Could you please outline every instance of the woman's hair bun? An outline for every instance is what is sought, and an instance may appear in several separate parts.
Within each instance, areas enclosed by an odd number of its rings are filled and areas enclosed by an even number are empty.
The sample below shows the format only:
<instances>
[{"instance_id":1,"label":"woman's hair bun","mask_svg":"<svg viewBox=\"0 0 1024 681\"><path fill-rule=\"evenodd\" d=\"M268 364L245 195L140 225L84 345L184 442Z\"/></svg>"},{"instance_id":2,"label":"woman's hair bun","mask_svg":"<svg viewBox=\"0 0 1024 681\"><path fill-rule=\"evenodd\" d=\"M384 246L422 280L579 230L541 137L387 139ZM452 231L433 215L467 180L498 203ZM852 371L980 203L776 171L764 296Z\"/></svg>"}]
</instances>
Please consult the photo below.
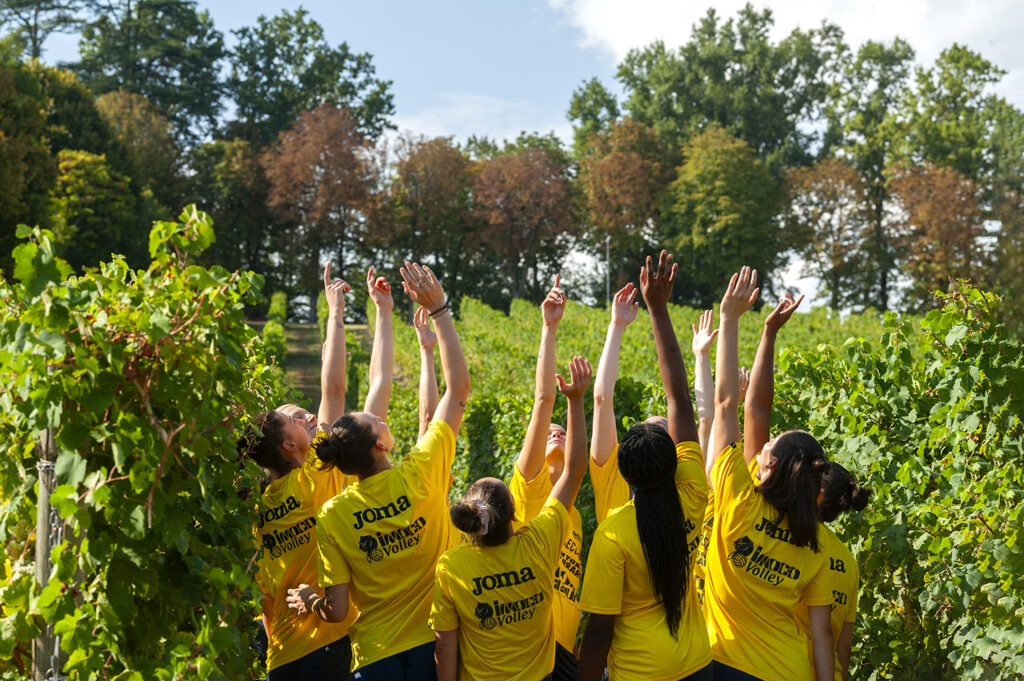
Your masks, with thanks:
<instances>
[{"instance_id":1,"label":"woman's hair bun","mask_svg":"<svg viewBox=\"0 0 1024 681\"><path fill-rule=\"evenodd\" d=\"M450 516L452 521L456 528L468 534L479 534L483 528L484 524L480 514L478 506L472 500L466 499L462 499L452 503L450 509Z\"/></svg>"},{"instance_id":2,"label":"woman's hair bun","mask_svg":"<svg viewBox=\"0 0 1024 681\"><path fill-rule=\"evenodd\" d=\"M852 491L850 497L850 509L857 511L862 511L867 505L870 499L872 493L870 489L862 486L856 486Z\"/></svg>"},{"instance_id":3,"label":"woman's hair bun","mask_svg":"<svg viewBox=\"0 0 1024 681\"><path fill-rule=\"evenodd\" d=\"M828 472L830 467L830 462L826 459L821 457L813 459L812 464L812 469L815 473L819 473L824 474Z\"/></svg>"}]
</instances>

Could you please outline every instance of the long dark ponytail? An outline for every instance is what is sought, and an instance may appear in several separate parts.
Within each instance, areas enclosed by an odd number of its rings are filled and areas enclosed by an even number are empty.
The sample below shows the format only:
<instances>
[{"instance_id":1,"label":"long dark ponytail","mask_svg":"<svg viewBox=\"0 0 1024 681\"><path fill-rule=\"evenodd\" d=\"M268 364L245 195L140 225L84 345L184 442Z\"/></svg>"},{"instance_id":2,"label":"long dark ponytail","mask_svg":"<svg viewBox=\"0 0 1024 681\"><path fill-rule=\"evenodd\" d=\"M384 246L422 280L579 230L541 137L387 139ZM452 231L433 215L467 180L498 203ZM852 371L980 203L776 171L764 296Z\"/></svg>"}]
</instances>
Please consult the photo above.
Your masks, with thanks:
<instances>
[{"instance_id":1,"label":"long dark ponytail","mask_svg":"<svg viewBox=\"0 0 1024 681\"><path fill-rule=\"evenodd\" d=\"M623 437L618 450L618 467L633 493L638 533L655 595L664 607L669 630L673 638L677 638L689 578L689 548L687 542L687 520L684 515L675 483L676 456L674 442L663 428L652 424L642 423L634 426Z\"/></svg>"},{"instance_id":2,"label":"long dark ponytail","mask_svg":"<svg viewBox=\"0 0 1024 681\"><path fill-rule=\"evenodd\" d=\"M817 502L823 474L828 470L829 463L822 448L815 438L806 431L787 431L777 438L770 452L775 461L770 473L757 488L762 495L779 513L775 521L777 525L787 518L791 535L791 543L796 546L810 546L815 553L819 550L817 535L818 523Z\"/></svg>"},{"instance_id":3,"label":"long dark ponytail","mask_svg":"<svg viewBox=\"0 0 1024 681\"><path fill-rule=\"evenodd\" d=\"M860 511L865 508L870 498L871 490L858 485L854 477L846 468L835 462L830 462L829 467L822 479L820 498L818 504L819 521L827 523L834 521L841 512Z\"/></svg>"}]
</instances>

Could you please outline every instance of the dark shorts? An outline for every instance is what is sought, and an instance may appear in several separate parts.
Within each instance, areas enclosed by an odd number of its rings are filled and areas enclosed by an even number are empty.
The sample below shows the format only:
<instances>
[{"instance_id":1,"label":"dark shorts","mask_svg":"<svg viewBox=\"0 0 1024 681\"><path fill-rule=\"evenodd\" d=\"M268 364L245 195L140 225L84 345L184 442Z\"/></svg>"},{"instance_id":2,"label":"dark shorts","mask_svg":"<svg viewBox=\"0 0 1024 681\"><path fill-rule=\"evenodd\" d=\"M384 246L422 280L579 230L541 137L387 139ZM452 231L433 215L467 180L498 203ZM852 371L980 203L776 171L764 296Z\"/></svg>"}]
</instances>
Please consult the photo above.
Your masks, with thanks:
<instances>
[{"instance_id":1,"label":"dark shorts","mask_svg":"<svg viewBox=\"0 0 1024 681\"><path fill-rule=\"evenodd\" d=\"M713 681L713 662L687 676L679 680L681 681Z\"/></svg>"},{"instance_id":2,"label":"dark shorts","mask_svg":"<svg viewBox=\"0 0 1024 681\"><path fill-rule=\"evenodd\" d=\"M576 657L573 653L556 642L555 662L553 670L551 674L548 678L552 681L577 681L578 677L578 661Z\"/></svg>"},{"instance_id":3,"label":"dark shorts","mask_svg":"<svg viewBox=\"0 0 1024 681\"><path fill-rule=\"evenodd\" d=\"M713 681L762 681L762 680L747 673L713 660L711 667L713 672Z\"/></svg>"},{"instance_id":4,"label":"dark shorts","mask_svg":"<svg viewBox=\"0 0 1024 681\"><path fill-rule=\"evenodd\" d=\"M294 661L276 668L268 672L267 681L311 681L315 680L334 681L346 681L349 676L352 654L349 635L316 650Z\"/></svg>"},{"instance_id":5,"label":"dark shorts","mask_svg":"<svg viewBox=\"0 0 1024 681\"><path fill-rule=\"evenodd\" d=\"M390 656L365 666L352 673L351 681L436 681L436 668L434 654L436 645L433 641Z\"/></svg>"}]
</instances>

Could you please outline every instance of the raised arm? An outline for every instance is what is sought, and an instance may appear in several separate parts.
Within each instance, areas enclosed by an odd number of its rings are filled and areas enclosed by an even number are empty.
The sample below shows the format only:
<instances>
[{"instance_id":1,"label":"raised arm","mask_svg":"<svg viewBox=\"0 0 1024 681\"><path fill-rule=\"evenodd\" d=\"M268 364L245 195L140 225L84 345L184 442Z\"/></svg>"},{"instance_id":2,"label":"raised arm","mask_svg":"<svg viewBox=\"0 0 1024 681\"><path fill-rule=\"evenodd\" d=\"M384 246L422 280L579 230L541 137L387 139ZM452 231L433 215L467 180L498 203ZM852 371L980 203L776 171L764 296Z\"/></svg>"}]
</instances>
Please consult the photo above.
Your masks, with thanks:
<instances>
[{"instance_id":1,"label":"raised arm","mask_svg":"<svg viewBox=\"0 0 1024 681\"><path fill-rule=\"evenodd\" d=\"M368 269L366 281L370 299L374 302L376 309L376 318L369 372L369 385L364 410L386 420L392 386L394 357L393 322L392 318L393 304L390 285L384 276L376 277L372 267Z\"/></svg>"},{"instance_id":2,"label":"raised arm","mask_svg":"<svg viewBox=\"0 0 1024 681\"><path fill-rule=\"evenodd\" d=\"M758 294L756 270L751 271L749 267L743 267L739 273L732 276L720 306L720 331L717 342L716 365L714 431L711 446L707 459L707 470L713 470L714 462L725 447L739 439L738 403L739 399L738 334L739 319L755 300Z\"/></svg>"},{"instance_id":3,"label":"raised arm","mask_svg":"<svg viewBox=\"0 0 1024 681\"><path fill-rule=\"evenodd\" d=\"M590 449L591 457L598 466L605 466L617 442L616 420L614 410L614 389L617 378L620 350L625 328L636 318L639 306L636 298L638 291L632 283L628 283L616 293L612 303L611 317L602 354L599 361L594 388L594 403L593 432Z\"/></svg>"},{"instance_id":4,"label":"raised arm","mask_svg":"<svg viewBox=\"0 0 1024 681\"><path fill-rule=\"evenodd\" d=\"M743 402L749 385L750 373L745 367L740 367L738 375L739 388L738 403ZM710 477L714 459L708 455L705 450L705 470L709 485L711 484ZM713 420L709 431L709 437L708 446L713 441L715 430L715 423ZM712 398L712 409L714 408L713 403L713 395Z\"/></svg>"},{"instance_id":5,"label":"raised arm","mask_svg":"<svg viewBox=\"0 0 1024 681\"><path fill-rule=\"evenodd\" d=\"M567 384L561 375L557 376L559 389L568 399L567 439L565 448L563 473L554 485L550 496L557 499L568 509L572 508L587 468L587 440L585 416L583 401L584 395L592 379L592 370L589 362L576 355L569 364L571 383Z\"/></svg>"},{"instance_id":6,"label":"raised arm","mask_svg":"<svg viewBox=\"0 0 1024 681\"><path fill-rule=\"evenodd\" d=\"M550 422L556 395L556 340L557 326L563 315L566 303L564 291L559 287L561 275L556 275L553 287L548 293L541 305L543 323L535 373L535 396L530 419L523 444L516 463L518 470L526 481L532 480L544 469L545 457L545 446L549 433Z\"/></svg>"},{"instance_id":7,"label":"raised arm","mask_svg":"<svg viewBox=\"0 0 1024 681\"><path fill-rule=\"evenodd\" d=\"M748 464L760 451L770 438L770 417L774 392L774 359L775 343L778 331L791 317L803 299L803 295L796 301L787 294L781 300L765 321L761 338L750 374L750 383L744 403L744 459Z\"/></svg>"},{"instance_id":8,"label":"raised arm","mask_svg":"<svg viewBox=\"0 0 1024 681\"><path fill-rule=\"evenodd\" d=\"M329 310L321 369L321 400L318 412L318 425L325 430L338 418L344 414L345 408L346 374L346 344L344 320L344 293L351 291L351 286L341 279L332 280L330 276L330 262L324 269L324 288Z\"/></svg>"},{"instance_id":9,"label":"raised arm","mask_svg":"<svg viewBox=\"0 0 1024 681\"><path fill-rule=\"evenodd\" d=\"M650 255L640 273L640 288L650 314L658 358L659 370L666 393L669 433L675 443L699 440L681 351L668 312L667 306L675 279L677 267L672 261L672 255L662 250L659 256L656 270Z\"/></svg>"},{"instance_id":10,"label":"raised arm","mask_svg":"<svg viewBox=\"0 0 1024 681\"><path fill-rule=\"evenodd\" d=\"M435 412L439 398L438 388L434 366L433 350L437 343L437 335L431 330L428 311L423 307L419 307L414 316L413 323L417 335L420 352L420 371L418 397L419 409L419 425L418 436L422 436L426 431Z\"/></svg>"},{"instance_id":11,"label":"raised arm","mask_svg":"<svg viewBox=\"0 0 1024 681\"><path fill-rule=\"evenodd\" d=\"M405 290L412 300L426 308L433 322L438 339L439 350L446 389L438 404L434 419L444 420L456 435L460 429L467 401L471 388L468 369L443 289L430 268L407 262L400 270Z\"/></svg>"},{"instance_id":12,"label":"raised arm","mask_svg":"<svg viewBox=\"0 0 1024 681\"><path fill-rule=\"evenodd\" d=\"M718 333L713 324L713 310L707 310L701 315L698 325L692 325L693 335L691 346L695 359L694 376L694 389L696 405L698 436L701 449L706 458L714 414L713 387L709 353L711 345Z\"/></svg>"}]
</instances>

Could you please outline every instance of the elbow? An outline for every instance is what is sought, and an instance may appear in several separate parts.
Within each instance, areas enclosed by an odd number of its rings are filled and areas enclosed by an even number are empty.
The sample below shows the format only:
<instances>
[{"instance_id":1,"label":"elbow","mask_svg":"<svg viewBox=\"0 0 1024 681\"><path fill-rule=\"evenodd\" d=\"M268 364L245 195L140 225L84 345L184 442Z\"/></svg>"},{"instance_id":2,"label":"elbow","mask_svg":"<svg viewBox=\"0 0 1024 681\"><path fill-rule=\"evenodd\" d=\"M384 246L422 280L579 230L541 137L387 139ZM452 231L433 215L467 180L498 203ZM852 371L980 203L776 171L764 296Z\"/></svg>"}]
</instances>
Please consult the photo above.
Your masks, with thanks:
<instances>
[{"instance_id":1,"label":"elbow","mask_svg":"<svg viewBox=\"0 0 1024 681\"><path fill-rule=\"evenodd\" d=\"M453 381L449 388L452 392L452 394L461 398L459 401L464 402L473 390L468 372Z\"/></svg>"},{"instance_id":2,"label":"elbow","mask_svg":"<svg viewBox=\"0 0 1024 681\"><path fill-rule=\"evenodd\" d=\"M611 403L611 395L606 395L604 389L595 388L593 394L595 411L599 407L603 406L607 403Z\"/></svg>"},{"instance_id":3,"label":"elbow","mask_svg":"<svg viewBox=\"0 0 1024 681\"><path fill-rule=\"evenodd\" d=\"M535 393L534 401L536 405L548 406L553 408L556 396L554 390L549 391L545 390L540 390Z\"/></svg>"},{"instance_id":4,"label":"elbow","mask_svg":"<svg viewBox=\"0 0 1024 681\"><path fill-rule=\"evenodd\" d=\"M331 623L340 623L344 621L348 614L348 600L346 599L343 605L324 610L324 621Z\"/></svg>"}]
</instances>

